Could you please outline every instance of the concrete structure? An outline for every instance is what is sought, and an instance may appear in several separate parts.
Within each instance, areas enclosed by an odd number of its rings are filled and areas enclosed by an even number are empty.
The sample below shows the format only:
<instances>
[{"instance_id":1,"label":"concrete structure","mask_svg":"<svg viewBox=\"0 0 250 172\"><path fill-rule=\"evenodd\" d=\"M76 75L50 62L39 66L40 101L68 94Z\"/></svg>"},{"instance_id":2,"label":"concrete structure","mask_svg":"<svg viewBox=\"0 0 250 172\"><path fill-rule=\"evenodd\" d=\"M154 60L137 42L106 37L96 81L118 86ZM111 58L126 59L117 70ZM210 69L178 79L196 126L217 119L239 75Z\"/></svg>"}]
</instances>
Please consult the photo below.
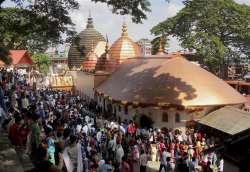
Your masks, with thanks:
<instances>
[{"instance_id":1,"label":"concrete structure","mask_svg":"<svg viewBox=\"0 0 250 172\"><path fill-rule=\"evenodd\" d=\"M141 39L136 43L139 45L141 52L141 56L144 57L152 55L152 45L150 40L148 39Z\"/></svg>"},{"instance_id":2,"label":"concrete structure","mask_svg":"<svg viewBox=\"0 0 250 172\"><path fill-rule=\"evenodd\" d=\"M74 41L69 50L68 59L68 65L70 69L74 68L80 68L82 63L85 58L86 55L90 52L92 48L92 44L94 45L94 49L95 53L99 55L103 53L104 53L105 47L105 43L106 41L102 35L95 29L93 24L93 20L91 16L89 16L87 24L86 29L81 32L74 40Z\"/></svg>"},{"instance_id":3,"label":"concrete structure","mask_svg":"<svg viewBox=\"0 0 250 172\"><path fill-rule=\"evenodd\" d=\"M133 58L125 60L116 71L96 89L99 104L102 106L104 111L108 111L115 114L123 119L133 119L142 125L142 119L151 119L153 123L153 127L183 128L194 120L199 119L211 111L222 106L229 105L239 106L243 105L246 100L237 92L223 81L211 73L188 61L182 57L180 53L164 55L164 52L159 52L158 55L145 58Z\"/></svg>"}]
</instances>

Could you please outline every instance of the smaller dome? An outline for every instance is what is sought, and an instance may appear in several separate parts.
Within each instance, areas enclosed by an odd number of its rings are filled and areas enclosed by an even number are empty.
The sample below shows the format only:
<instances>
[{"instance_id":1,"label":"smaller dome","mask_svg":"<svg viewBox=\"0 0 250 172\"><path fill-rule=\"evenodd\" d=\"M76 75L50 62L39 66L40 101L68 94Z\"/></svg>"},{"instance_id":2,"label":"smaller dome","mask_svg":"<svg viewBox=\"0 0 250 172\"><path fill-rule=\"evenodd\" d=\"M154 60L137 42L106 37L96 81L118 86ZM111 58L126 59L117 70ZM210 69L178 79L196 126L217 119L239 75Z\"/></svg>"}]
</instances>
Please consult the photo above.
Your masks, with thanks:
<instances>
[{"instance_id":1,"label":"smaller dome","mask_svg":"<svg viewBox=\"0 0 250 172\"><path fill-rule=\"evenodd\" d=\"M92 47L90 52L86 55L86 59L83 61L82 65L82 69L86 71L90 71L95 70L98 58L97 54L95 53L93 47L94 49L93 40L92 43Z\"/></svg>"},{"instance_id":2,"label":"smaller dome","mask_svg":"<svg viewBox=\"0 0 250 172\"><path fill-rule=\"evenodd\" d=\"M99 59L97 61L96 67L96 71L100 71L111 72L115 71L116 68L117 70L118 65L119 65L117 60L113 58L109 55L108 44L108 43L107 41L105 53L103 53Z\"/></svg>"},{"instance_id":3,"label":"smaller dome","mask_svg":"<svg viewBox=\"0 0 250 172\"><path fill-rule=\"evenodd\" d=\"M109 51L109 55L113 58L115 59L120 63L129 58L139 57L141 55L140 53L140 49L138 45L134 42L133 41L128 35L127 26L125 22L123 25L122 32L122 33L121 37L116 40L111 47Z\"/></svg>"}]
</instances>

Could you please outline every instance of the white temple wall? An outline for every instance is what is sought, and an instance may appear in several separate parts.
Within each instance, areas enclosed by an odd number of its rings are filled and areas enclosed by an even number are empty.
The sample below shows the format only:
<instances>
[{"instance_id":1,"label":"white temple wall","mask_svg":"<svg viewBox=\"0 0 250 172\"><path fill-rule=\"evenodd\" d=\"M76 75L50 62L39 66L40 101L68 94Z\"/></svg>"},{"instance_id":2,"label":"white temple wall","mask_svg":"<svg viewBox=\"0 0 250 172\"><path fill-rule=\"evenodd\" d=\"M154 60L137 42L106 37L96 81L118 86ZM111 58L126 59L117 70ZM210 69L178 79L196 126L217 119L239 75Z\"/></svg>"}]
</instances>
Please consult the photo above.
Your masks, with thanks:
<instances>
[{"instance_id":1,"label":"white temple wall","mask_svg":"<svg viewBox=\"0 0 250 172\"><path fill-rule=\"evenodd\" d=\"M71 75L73 76L75 87L76 92L78 92L83 96L90 98L94 98L94 90L93 92L94 84L94 76L95 75L91 74L81 71L71 71Z\"/></svg>"},{"instance_id":2,"label":"white temple wall","mask_svg":"<svg viewBox=\"0 0 250 172\"><path fill-rule=\"evenodd\" d=\"M109 99L105 99L105 109L107 109L107 104L111 103L112 107L114 113L115 111L118 118L119 117L123 120L134 120L138 122L139 124L140 120L140 117L144 115L152 119L153 123L153 127L158 128L166 127L167 128L185 128L187 120L188 121L194 119L198 119L202 117L209 110L211 110L211 108L206 107L203 111L191 113L189 113L185 111L180 111L173 109L163 110L159 108L150 107L146 108L140 108L142 107L135 108L131 106L126 107L128 108L127 113L124 105L116 103L112 103ZM104 98L99 96L98 99L98 104L102 107L104 106L103 101L104 103ZM167 119L162 116L167 116ZM178 116L179 113L179 118Z\"/></svg>"},{"instance_id":3,"label":"white temple wall","mask_svg":"<svg viewBox=\"0 0 250 172\"><path fill-rule=\"evenodd\" d=\"M75 90L82 96L89 99L94 99L94 88L98 87L109 75L110 74L98 74L90 73L82 71L70 71L70 73L72 76L74 80Z\"/></svg>"}]
</instances>

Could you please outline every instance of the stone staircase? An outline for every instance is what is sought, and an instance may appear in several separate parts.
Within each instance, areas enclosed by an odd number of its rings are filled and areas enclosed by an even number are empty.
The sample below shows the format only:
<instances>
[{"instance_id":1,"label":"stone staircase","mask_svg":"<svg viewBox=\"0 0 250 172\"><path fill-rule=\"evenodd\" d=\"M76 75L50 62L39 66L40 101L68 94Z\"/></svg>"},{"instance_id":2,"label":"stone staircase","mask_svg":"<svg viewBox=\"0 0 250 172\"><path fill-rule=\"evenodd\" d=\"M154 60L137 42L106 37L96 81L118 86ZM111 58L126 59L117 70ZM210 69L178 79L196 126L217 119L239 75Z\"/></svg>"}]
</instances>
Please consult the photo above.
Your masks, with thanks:
<instances>
[{"instance_id":1,"label":"stone staircase","mask_svg":"<svg viewBox=\"0 0 250 172\"><path fill-rule=\"evenodd\" d=\"M15 149L14 146L12 146L8 138L8 136L6 132L2 130L0 132L0 172L25 172L30 171L35 168L34 167L30 159L24 152L22 149Z\"/></svg>"}]
</instances>

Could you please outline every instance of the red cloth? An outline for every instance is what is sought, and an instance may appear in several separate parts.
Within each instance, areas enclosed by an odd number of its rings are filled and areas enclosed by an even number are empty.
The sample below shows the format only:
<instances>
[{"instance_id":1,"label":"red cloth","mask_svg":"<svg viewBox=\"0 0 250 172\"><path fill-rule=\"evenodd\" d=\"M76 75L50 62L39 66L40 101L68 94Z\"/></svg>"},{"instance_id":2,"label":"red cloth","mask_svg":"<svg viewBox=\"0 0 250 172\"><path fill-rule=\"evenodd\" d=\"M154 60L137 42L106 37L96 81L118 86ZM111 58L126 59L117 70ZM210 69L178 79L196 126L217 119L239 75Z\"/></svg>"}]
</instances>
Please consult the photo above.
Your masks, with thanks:
<instances>
[{"instance_id":1,"label":"red cloth","mask_svg":"<svg viewBox=\"0 0 250 172\"><path fill-rule=\"evenodd\" d=\"M20 134L18 130L19 130L19 124L15 123L11 126L10 125L9 133L9 137L12 144L18 146L16 145L20 145L20 137L19 133Z\"/></svg>"},{"instance_id":2,"label":"red cloth","mask_svg":"<svg viewBox=\"0 0 250 172\"><path fill-rule=\"evenodd\" d=\"M128 133L132 135L133 134L134 134L136 130L135 125L131 124L129 124L128 129Z\"/></svg>"}]
</instances>

